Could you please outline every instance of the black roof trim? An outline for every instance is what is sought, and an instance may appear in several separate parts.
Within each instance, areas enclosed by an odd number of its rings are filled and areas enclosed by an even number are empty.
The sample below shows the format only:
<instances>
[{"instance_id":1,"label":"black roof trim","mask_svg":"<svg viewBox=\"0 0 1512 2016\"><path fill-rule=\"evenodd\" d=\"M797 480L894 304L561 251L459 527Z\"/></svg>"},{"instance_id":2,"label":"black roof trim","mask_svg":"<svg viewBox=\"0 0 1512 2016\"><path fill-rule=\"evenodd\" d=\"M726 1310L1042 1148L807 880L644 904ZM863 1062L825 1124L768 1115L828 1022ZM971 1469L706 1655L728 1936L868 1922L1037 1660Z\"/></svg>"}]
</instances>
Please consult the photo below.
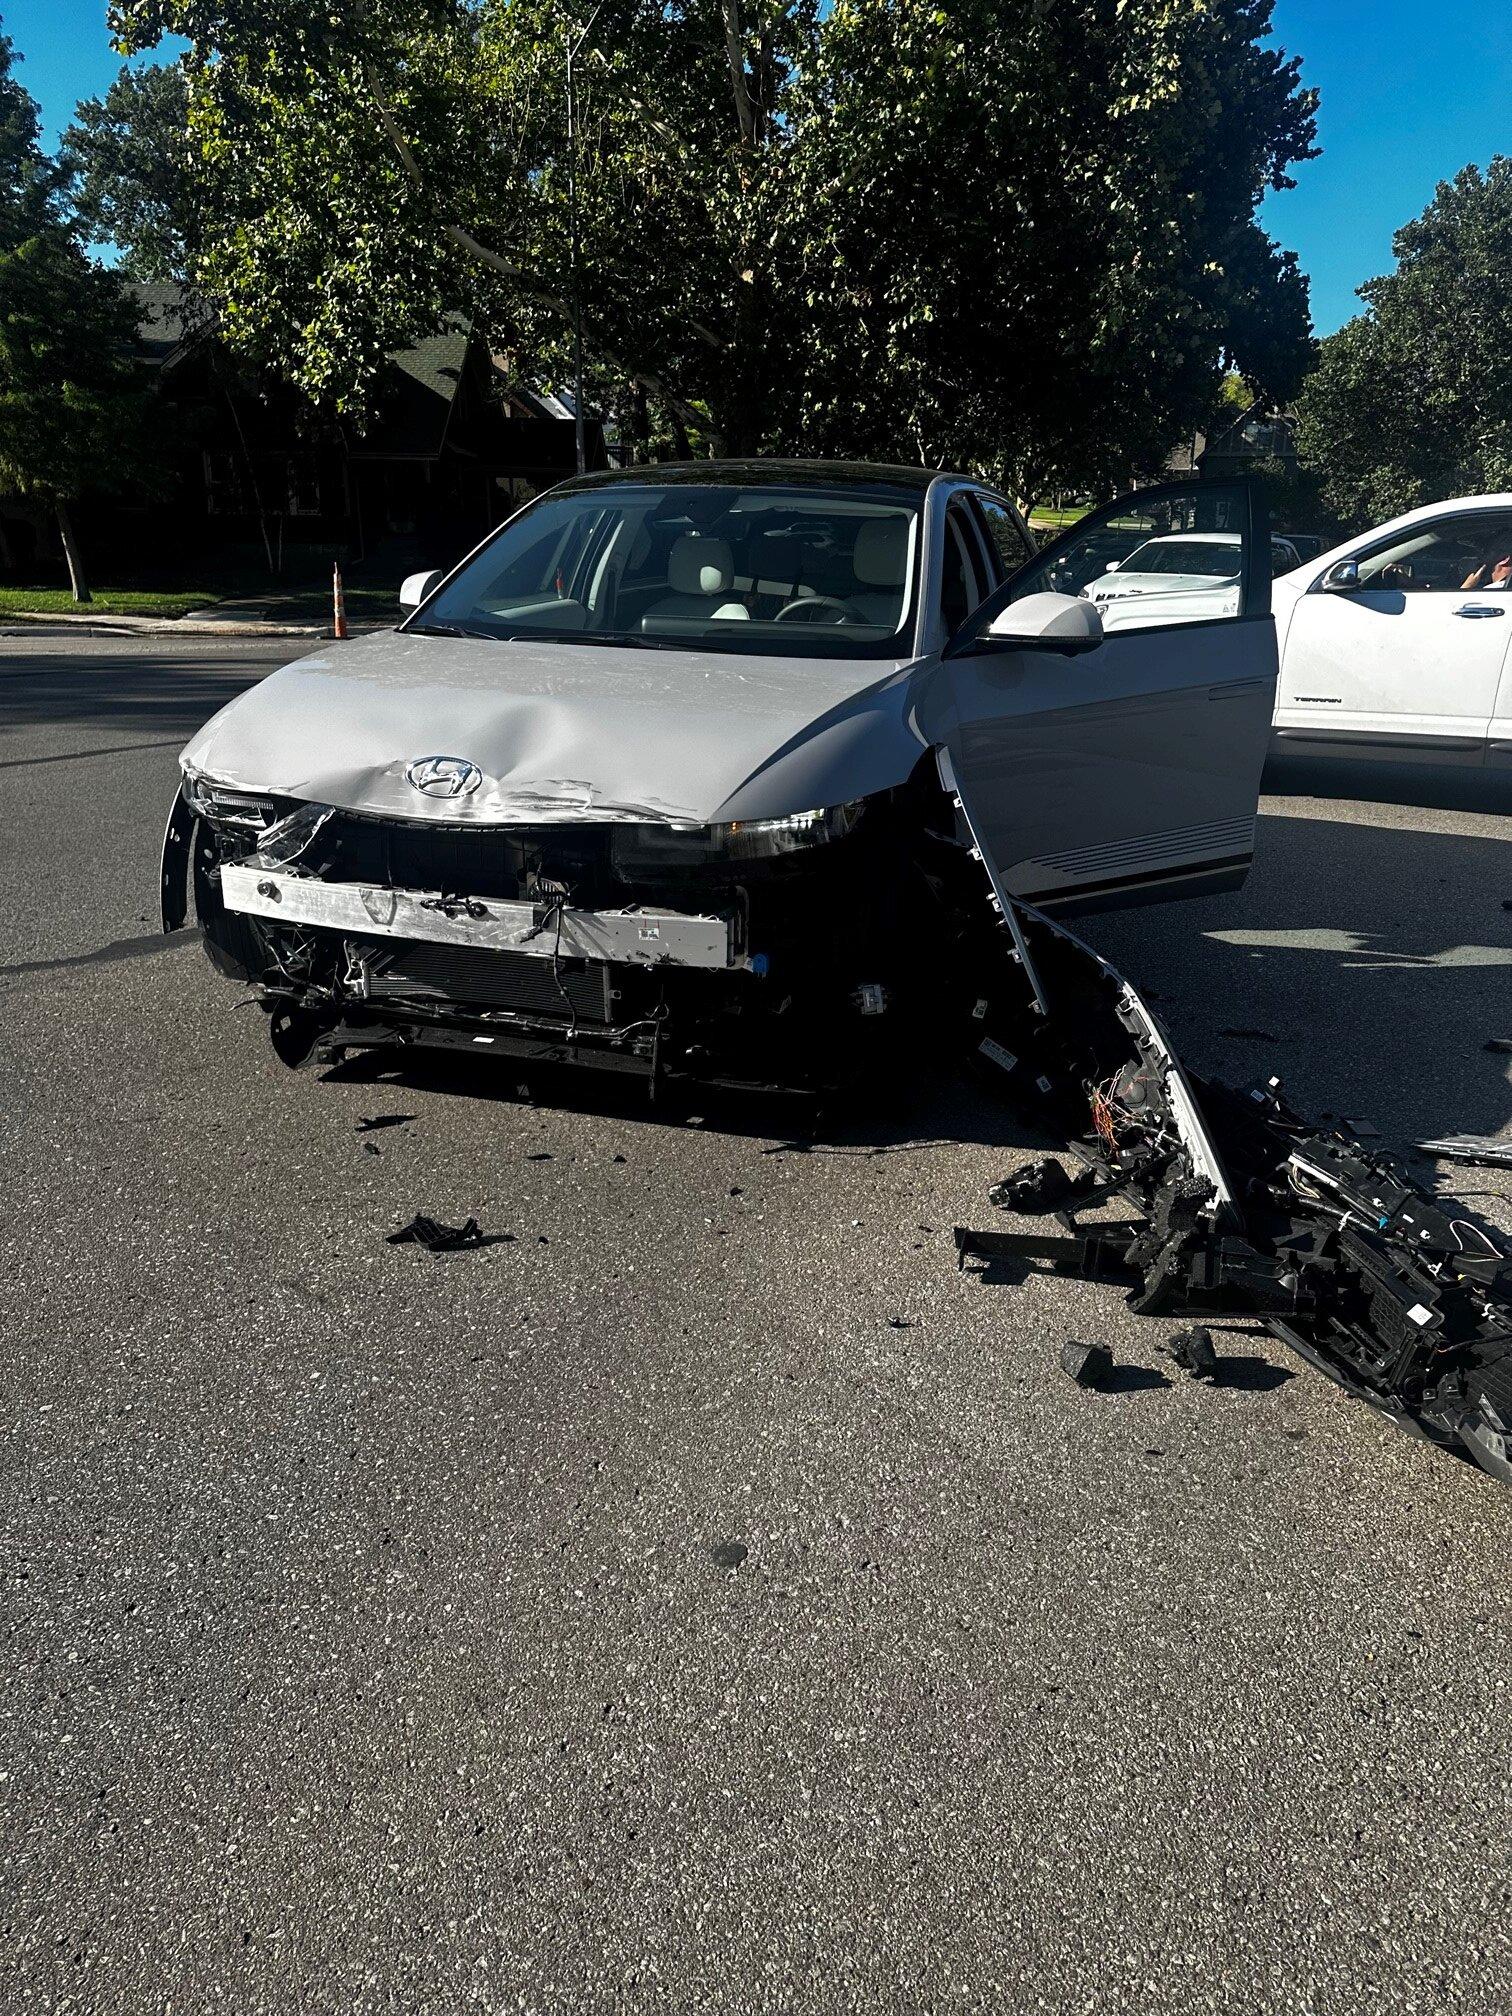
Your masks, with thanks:
<instances>
[{"instance_id":1,"label":"black roof trim","mask_svg":"<svg viewBox=\"0 0 1512 2016\"><path fill-rule=\"evenodd\" d=\"M923 494L935 480L976 481L947 471L857 462L766 458L754 458L674 463L651 463L575 476L558 488L566 492L626 483L662 485L738 483L747 486L765 485L831 487L838 485L873 485Z\"/></svg>"}]
</instances>

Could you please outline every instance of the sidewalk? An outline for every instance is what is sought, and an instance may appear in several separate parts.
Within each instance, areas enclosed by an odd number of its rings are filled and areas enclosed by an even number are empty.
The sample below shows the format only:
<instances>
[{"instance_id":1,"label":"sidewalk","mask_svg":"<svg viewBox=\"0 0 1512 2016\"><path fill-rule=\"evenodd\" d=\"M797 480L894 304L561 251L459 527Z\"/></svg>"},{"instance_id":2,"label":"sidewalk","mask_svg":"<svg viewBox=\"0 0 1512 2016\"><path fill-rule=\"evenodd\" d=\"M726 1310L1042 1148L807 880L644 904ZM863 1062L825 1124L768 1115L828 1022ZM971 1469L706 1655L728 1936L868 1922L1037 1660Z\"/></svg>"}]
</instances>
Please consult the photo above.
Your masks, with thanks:
<instances>
[{"instance_id":1,"label":"sidewalk","mask_svg":"<svg viewBox=\"0 0 1512 2016\"><path fill-rule=\"evenodd\" d=\"M173 618L110 613L86 606L76 611L0 611L0 630L50 628L83 633L191 637L329 639L333 637L329 589L308 589L276 594L227 599ZM353 637L394 627L400 617L396 594L363 586L348 590L349 631Z\"/></svg>"},{"instance_id":2,"label":"sidewalk","mask_svg":"<svg viewBox=\"0 0 1512 2016\"><path fill-rule=\"evenodd\" d=\"M286 638L313 641L333 638L333 625L283 622L238 614L220 615L204 609L179 618L159 618L117 614L8 611L0 615L0 634L52 629L86 635L105 634L215 638ZM392 623L351 621L348 634L354 638L395 627Z\"/></svg>"}]
</instances>

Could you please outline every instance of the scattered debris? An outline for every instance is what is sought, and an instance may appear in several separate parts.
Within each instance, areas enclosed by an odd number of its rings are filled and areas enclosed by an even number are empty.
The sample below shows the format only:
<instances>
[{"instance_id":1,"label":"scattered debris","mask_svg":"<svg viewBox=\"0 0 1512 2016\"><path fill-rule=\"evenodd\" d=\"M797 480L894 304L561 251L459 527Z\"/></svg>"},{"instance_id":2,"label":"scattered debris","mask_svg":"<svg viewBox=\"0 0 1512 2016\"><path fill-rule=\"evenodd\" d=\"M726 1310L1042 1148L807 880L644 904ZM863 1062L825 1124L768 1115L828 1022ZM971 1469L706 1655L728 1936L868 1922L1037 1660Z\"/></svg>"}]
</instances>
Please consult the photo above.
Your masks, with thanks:
<instances>
[{"instance_id":1,"label":"scattered debris","mask_svg":"<svg viewBox=\"0 0 1512 2016\"><path fill-rule=\"evenodd\" d=\"M749 1549L737 1540L726 1540L713 1545L710 1550L710 1558L717 1567L732 1571L741 1567L748 1557Z\"/></svg>"},{"instance_id":2,"label":"scattered debris","mask_svg":"<svg viewBox=\"0 0 1512 2016\"><path fill-rule=\"evenodd\" d=\"M1114 1363L1111 1349L1105 1345L1070 1338L1061 1347L1059 1362L1063 1371L1080 1387L1095 1389L1104 1386L1111 1378Z\"/></svg>"},{"instance_id":3,"label":"scattered debris","mask_svg":"<svg viewBox=\"0 0 1512 2016\"><path fill-rule=\"evenodd\" d=\"M377 1144L365 1141L361 1144L365 1152L373 1156L380 1156L381 1150Z\"/></svg>"},{"instance_id":4,"label":"scattered debris","mask_svg":"<svg viewBox=\"0 0 1512 2016\"><path fill-rule=\"evenodd\" d=\"M386 1236L386 1244L419 1243L436 1254L477 1249L498 1243L512 1243L514 1234L483 1234L475 1217L469 1217L462 1226L451 1226L423 1215L417 1215L405 1227Z\"/></svg>"},{"instance_id":5,"label":"scattered debris","mask_svg":"<svg viewBox=\"0 0 1512 2016\"><path fill-rule=\"evenodd\" d=\"M1462 1135L1436 1140L1424 1140L1414 1144L1424 1153L1441 1158L1489 1166L1512 1167L1512 1139Z\"/></svg>"},{"instance_id":6,"label":"scattered debris","mask_svg":"<svg viewBox=\"0 0 1512 2016\"><path fill-rule=\"evenodd\" d=\"M1082 1171L1073 1179L1056 1159L1048 1157L1025 1164L989 1191L989 1200L999 1208L1029 1215L1048 1215L1061 1209L1070 1201L1085 1194L1095 1179L1091 1171Z\"/></svg>"},{"instance_id":7,"label":"scattered debris","mask_svg":"<svg viewBox=\"0 0 1512 2016\"><path fill-rule=\"evenodd\" d=\"M1248 1313L1308 1362L1403 1426L1441 1444L1464 1447L1488 1473L1512 1483L1512 1256L1445 1200L1424 1191L1363 1120L1311 1124L1286 1104L1278 1077L1245 1091L1185 1072L1147 1003L1114 969L1061 927L1027 906L1012 905L1015 942L1030 958L1003 962L985 1030L1015 1062L1002 1082L1039 1126L1058 1129L1084 1166L1052 1209L1065 1234L1057 1239L956 1227L957 1258L1003 1259L1125 1285L1130 1306L1142 1314ZM1059 1186L1042 1161L1010 1174L991 1193L1001 1208L1039 1213ZM1512 1166L1512 1140L1462 1138L1421 1144L1425 1151ZM1119 1201L1139 1214L1133 1224L1077 1223L1079 1214ZM1221 1370L1219 1384L1274 1384L1274 1367L1243 1382Z\"/></svg>"},{"instance_id":8,"label":"scattered debris","mask_svg":"<svg viewBox=\"0 0 1512 2016\"><path fill-rule=\"evenodd\" d=\"M1167 1347L1174 1362L1195 1379L1214 1379L1218 1370L1218 1360L1211 1332L1203 1326L1195 1326L1189 1330L1176 1332L1169 1338Z\"/></svg>"},{"instance_id":9,"label":"scattered debris","mask_svg":"<svg viewBox=\"0 0 1512 2016\"><path fill-rule=\"evenodd\" d=\"M360 1135L408 1124L415 1119L416 1115L405 1113L362 1116L356 1124L354 1131Z\"/></svg>"}]
</instances>

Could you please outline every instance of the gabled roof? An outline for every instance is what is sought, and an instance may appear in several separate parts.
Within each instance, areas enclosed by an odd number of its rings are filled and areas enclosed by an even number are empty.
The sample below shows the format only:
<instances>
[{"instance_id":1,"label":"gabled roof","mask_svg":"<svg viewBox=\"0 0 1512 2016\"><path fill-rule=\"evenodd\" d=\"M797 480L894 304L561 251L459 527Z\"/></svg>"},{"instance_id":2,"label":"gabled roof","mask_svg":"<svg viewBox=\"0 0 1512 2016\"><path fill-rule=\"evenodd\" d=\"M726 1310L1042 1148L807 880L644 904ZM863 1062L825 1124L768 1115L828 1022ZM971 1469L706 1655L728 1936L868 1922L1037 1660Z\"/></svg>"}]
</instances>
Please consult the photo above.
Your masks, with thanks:
<instances>
[{"instance_id":1,"label":"gabled roof","mask_svg":"<svg viewBox=\"0 0 1512 2016\"><path fill-rule=\"evenodd\" d=\"M389 356L375 394L373 423L351 448L354 458L430 460L440 454L466 367L472 337L470 325L458 315L443 330Z\"/></svg>"}]
</instances>

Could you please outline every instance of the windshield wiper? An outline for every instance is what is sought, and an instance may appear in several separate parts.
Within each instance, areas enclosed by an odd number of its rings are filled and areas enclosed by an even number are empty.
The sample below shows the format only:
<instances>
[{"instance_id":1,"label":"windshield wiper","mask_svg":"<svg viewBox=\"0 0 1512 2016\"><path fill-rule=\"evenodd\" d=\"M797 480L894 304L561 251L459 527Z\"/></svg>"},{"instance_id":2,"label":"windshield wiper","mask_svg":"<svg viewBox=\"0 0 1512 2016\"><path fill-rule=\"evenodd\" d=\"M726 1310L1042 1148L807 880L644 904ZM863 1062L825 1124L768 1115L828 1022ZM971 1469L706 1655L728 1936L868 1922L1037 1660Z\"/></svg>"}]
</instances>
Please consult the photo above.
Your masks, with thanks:
<instances>
[{"instance_id":1,"label":"windshield wiper","mask_svg":"<svg viewBox=\"0 0 1512 2016\"><path fill-rule=\"evenodd\" d=\"M417 634L459 638L468 638L486 641L511 641L490 632L449 623L410 624L407 634Z\"/></svg>"}]
</instances>

